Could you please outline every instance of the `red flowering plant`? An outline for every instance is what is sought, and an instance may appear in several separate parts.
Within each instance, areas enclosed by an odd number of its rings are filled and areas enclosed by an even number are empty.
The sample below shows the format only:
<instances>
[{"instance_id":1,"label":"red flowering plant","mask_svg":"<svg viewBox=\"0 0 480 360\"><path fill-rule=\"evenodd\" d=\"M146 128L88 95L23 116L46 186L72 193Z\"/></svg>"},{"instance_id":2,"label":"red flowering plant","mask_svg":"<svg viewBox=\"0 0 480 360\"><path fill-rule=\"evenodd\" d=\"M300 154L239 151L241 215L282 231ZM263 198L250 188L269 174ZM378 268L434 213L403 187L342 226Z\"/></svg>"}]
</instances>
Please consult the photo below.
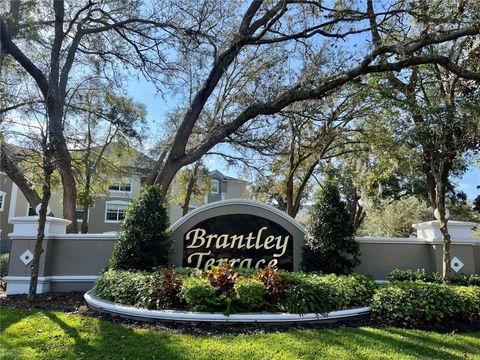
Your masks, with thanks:
<instances>
[{"instance_id":1,"label":"red flowering plant","mask_svg":"<svg viewBox=\"0 0 480 360\"><path fill-rule=\"evenodd\" d=\"M276 307L286 298L287 294L288 281L282 277L277 269L268 265L267 267L263 268L260 272L256 274L255 278L262 282L266 286L267 290L267 299L269 303Z\"/></svg>"},{"instance_id":2,"label":"red flowering plant","mask_svg":"<svg viewBox=\"0 0 480 360\"><path fill-rule=\"evenodd\" d=\"M209 278L210 282L213 287L217 288L220 295L225 301L227 306L226 314L230 314L232 312L231 305L234 299L233 295L235 290L234 286L238 279L236 274L231 264L226 262L218 266L212 268L209 274Z\"/></svg>"},{"instance_id":3,"label":"red flowering plant","mask_svg":"<svg viewBox=\"0 0 480 360\"><path fill-rule=\"evenodd\" d=\"M229 295L234 291L234 286L238 279L236 274L233 268L230 263L227 262L212 268L209 274L209 278L211 285L219 289L222 294Z\"/></svg>"}]
</instances>

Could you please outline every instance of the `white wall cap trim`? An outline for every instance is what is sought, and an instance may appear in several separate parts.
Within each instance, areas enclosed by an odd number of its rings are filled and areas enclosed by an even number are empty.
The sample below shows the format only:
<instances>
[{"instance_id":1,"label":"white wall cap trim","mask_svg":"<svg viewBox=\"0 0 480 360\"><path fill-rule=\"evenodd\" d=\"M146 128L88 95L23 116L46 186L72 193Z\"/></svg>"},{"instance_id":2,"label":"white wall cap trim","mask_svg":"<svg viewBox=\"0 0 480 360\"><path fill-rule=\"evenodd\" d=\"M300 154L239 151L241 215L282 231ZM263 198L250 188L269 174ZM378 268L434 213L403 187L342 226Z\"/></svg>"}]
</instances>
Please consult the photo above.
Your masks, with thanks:
<instances>
[{"instance_id":1,"label":"white wall cap trim","mask_svg":"<svg viewBox=\"0 0 480 360\"><path fill-rule=\"evenodd\" d=\"M419 245L432 244L443 244L442 240L433 239L425 238L397 238L375 237L354 237L360 243L383 244L415 244ZM452 245L480 245L480 239L475 239L464 239L458 240L452 239Z\"/></svg>"},{"instance_id":2,"label":"white wall cap trim","mask_svg":"<svg viewBox=\"0 0 480 360\"><path fill-rule=\"evenodd\" d=\"M476 224L478 223L472 222L458 221L450 220L447 223L448 227L457 227L472 228L478 225ZM412 224L412 228L416 229L432 228L432 226L439 226L439 220L431 220L433 221L428 221L420 223Z\"/></svg>"},{"instance_id":3,"label":"white wall cap trim","mask_svg":"<svg viewBox=\"0 0 480 360\"><path fill-rule=\"evenodd\" d=\"M129 201L117 200L109 200L104 203L107 205L129 205L130 203Z\"/></svg>"},{"instance_id":4,"label":"white wall cap trim","mask_svg":"<svg viewBox=\"0 0 480 360\"><path fill-rule=\"evenodd\" d=\"M65 240L116 240L118 235L117 233L88 233L86 234L46 234L44 239ZM7 235L10 239L27 240L36 239L36 235L18 235L11 233Z\"/></svg>"},{"instance_id":5,"label":"white wall cap trim","mask_svg":"<svg viewBox=\"0 0 480 360\"><path fill-rule=\"evenodd\" d=\"M149 310L118 304L95 297L90 289L84 296L86 303L94 308L111 313L121 315L146 319L168 320L175 321L202 322L241 323L273 323L296 322L303 322L335 319L351 317L370 313L371 307L366 307L336 311L332 311L325 315L310 313L301 315L297 314L281 313L252 313L232 314L227 316L222 313L213 313L165 310Z\"/></svg>"},{"instance_id":6,"label":"white wall cap trim","mask_svg":"<svg viewBox=\"0 0 480 360\"><path fill-rule=\"evenodd\" d=\"M9 219L9 224L27 224L38 223L40 217L36 216L22 216L20 217L14 217ZM46 219L46 223L54 223L68 225L72 222L71 221L66 219L54 217L47 216Z\"/></svg>"},{"instance_id":7,"label":"white wall cap trim","mask_svg":"<svg viewBox=\"0 0 480 360\"><path fill-rule=\"evenodd\" d=\"M230 199L226 200L218 201L214 202L200 206L187 214L178 220L170 227L170 231L174 231L184 223L191 218L197 214L205 211L211 209L228 206L236 205L249 206L255 208L260 208L266 210L275 214L281 217L285 220L289 222L296 227L305 234L306 230L305 227L299 222L282 211L272 206L258 201L242 199Z\"/></svg>"},{"instance_id":8,"label":"white wall cap trim","mask_svg":"<svg viewBox=\"0 0 480 360\"><path fill-rule=\"evenodd\" d=\"M100 277L97 275L82 275L78 276L74 275L65 275L61 276L54 276L38 277L38 283L51 282L90 282L95 281ZM10 282L30 282L30 276L4 276L5 281Z\"/></svg>"}]
</instances>

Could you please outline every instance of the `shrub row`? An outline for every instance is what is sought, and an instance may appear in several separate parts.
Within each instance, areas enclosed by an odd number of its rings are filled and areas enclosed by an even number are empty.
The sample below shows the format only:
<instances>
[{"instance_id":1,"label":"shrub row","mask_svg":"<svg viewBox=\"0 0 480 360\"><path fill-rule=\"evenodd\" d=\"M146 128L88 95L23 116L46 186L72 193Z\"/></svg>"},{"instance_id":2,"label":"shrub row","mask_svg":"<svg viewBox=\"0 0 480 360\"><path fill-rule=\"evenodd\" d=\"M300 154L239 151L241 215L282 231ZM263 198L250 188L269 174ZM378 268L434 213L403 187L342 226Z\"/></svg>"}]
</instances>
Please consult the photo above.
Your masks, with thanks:
<instances>
[{"instance_id":1,"label":"shrub row","mask_svg":"<svg viewBox=\"0 0 480 360\"><path fill-rule=\"evenodd\" d=\"M433 283L442 284L442 275L437 272L428 272L423 269L413 270L408 269L404 270L395 268L387 275L387 279L391 282L404 281L420 281L429 283ZM480 286L480 274L464 274L460 273L452 276L452 284L456 285L469 286Z\"/></svg>"},{"instance_id":2,"label":"shrub row","mask_svg":"<svg viewBox=\"0 0 480 360\"><path fill-rule=\"evenodd\" d=\"M374 282L366 276L356 274L336 276L313 273L298 273L279 271L269 268L257 271L236 271L227 266L215 267L209 272L201 272L190 269L168 269L148 273L113 270L105 271L96 283L94 291L97 296L103 299L119 303L152 309L184 309L196 311L222 311L226 313L261 311L278 311L303 314L308 312L323 313L333 310L368 305L371 301L375 288Z\"/></svg>"},{"instance_id":3,"label":"shrub row","mask_svg":"<svg viewBox=\"0 0 480 360\"><path fill-rule=\"evenodd\" d=\"M450 286L439 284L417 281L415 282L396 282L380 287L375 293L372 304L372 313L378 318L384 321L394 323L402 323L406 325L413 325L421 323L429 323L438 322L446 320L465 320L476 321L480 319L480 287L476 286Z\"/></svg>"},{"instance_id":4,"label":"shrub row","mask_svg":"<svg viewBox=\"0 0 480 360\"><path fill-rule=\"evenodd\" d=\"M7 253L4 253L0 254L0 278L6 276L8 271L9 258L9 254Z\"/></svg>"}]
</instances>

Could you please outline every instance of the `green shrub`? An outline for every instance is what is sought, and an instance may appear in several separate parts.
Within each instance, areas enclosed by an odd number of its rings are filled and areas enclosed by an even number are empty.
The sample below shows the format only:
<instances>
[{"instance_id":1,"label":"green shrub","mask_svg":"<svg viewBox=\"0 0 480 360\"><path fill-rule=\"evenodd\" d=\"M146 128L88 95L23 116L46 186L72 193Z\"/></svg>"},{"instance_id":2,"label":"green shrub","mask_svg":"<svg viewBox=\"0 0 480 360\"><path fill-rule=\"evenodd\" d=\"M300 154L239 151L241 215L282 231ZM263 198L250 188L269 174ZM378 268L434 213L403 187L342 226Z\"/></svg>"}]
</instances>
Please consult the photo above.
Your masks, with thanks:
<instances>
[{"instance_id":1,"label":"green shrub","mask_svg":"<svg viewBox=\"0 0 480 360\"><path fill-rule=\"evenodd\" d=\"M428 272L423 269L419 269L415 270L407 269L403 270L401 269L395 268L387 275L387 279L392 282L401 281L419 281L439 284L443 282L442 275L438 272ZM460 273L452 276L452 284L456 285L469 286L473 285L476 286L480 286L480 275L476 274L466 274Z\"/></svg>"},{"instance_id":2,"label":"green shrub","mask_svg":"<svg viewBox=\"0 0 480 360\"><path fill-rule=\"evenodd\" d=\"M376 287L374 281L365 275L356 274L336 276L333 274L322 276L321 275L320 280L330 287L332 297L331 302L336 309L344 309L359 306L365 306L371 303Z\"/></svg>"},{"instance_id":3,"label":"green shrub","mask_svg":"<svg viewBox=\"0 0 480 360\"><path fill-rule=\"evenodd\" d=\"M327 184L323 190L317 195L316 200L310 212L307 227L306 243L303 250L302 268L306 271L321 271L325 273L348 274L360 263L359 259L360 251L358 242L354 238L354 228L351 224L349 215L344 204L341 200L337 186L332 184Z\"/></svg>"},{"instance_id":4,"label":"green shrub","mask_svg":"<svg viewBox=\"0 0 480 360\"><path fill-rule=\"evenodd\" d=\"M4 254L0 254L0 277L2 277L6 276L8 272L9 258L9 254L7 253L2 253Z\"/></svg>"},{"instance_id":5,"label":"green shrub","mask_svg":"<svg viewBox=\"0 0 480 360\"><path fill-rule=\"evenodd\" d=\"M282 276L288 282L286 298L282 304L283 310L292 313L302 314L309 313L325 314L332 309L331 299L332 299L330 288L325 284L320 281L320 277L316 276L309 276L303 273L283 273Z\"/></svg>"},{"instance_id":6,"label":"green shrub","mask_svg":"<svg viewBox=\"0 0 480 360\"><path fill-rule=\"evenodd\" d=\"M181 297L185 302L189 310L200 311L212 311L217 310L222 303L222 299L217 294L217 290L210 283L209 279L191 277L184 280L180 294Z\"/></svg>"},{"instance_id":7,"label":"green shrub","mask_svg":"<svg viewBox=\"0 0 480 360\"><path fill-rule=\"evenodd\" d=\"M452 276L452 283L456 285L471 286L479 286L480 288L480 274L467 274L459 273Z\"/></svg>"},{"instance_id":8,"label":"green shrub","mask_svg":"<svg viewBox=\"0 0 480 360\"><path fill-rule=\"evenodd\" d=\"M137 305L142 303L141 296L147 286L148 286L151 276L138 272L108 270L102 273L95 285L94 290L95 295L103 299L114 302L129 305Z\"/></svg>"},{"instance_id":9,"label":"green shrub","mask_svg":"<svg viewBox=\"0 0 480 360\"><path fill-rule=\"evenodd\" d=\"M235 268L235 270L238 276L245 277L250 277L254 276L258 272L256 269L250 268Z\"/></svg>"},{"instance_id":10,"label":"green shrub","mask_svg":"<svg viewBox=\"0 0 480 360\"><path fill-rule=\"evenodd\" d=\"M172 249L172 242L167 231L169 224L169 219L163 193L160 186L156 185L152 186L146 186L140 194L134 199L125 212L125 217L116 243L114 247L110 261L110 268L117 270L136 270L147 271L167 264L169 260Z\"/></svg>"},{"instance_id":11,"label":"green shrub","mask_svg":"<svg viewBox=\"0 0 480 360\"><path fill-rule=\"evenodd\" d=\"M235 285L235 298L239 305L248 311L252 311L264 308L265 302L265 297L267 293L267 288L261 281L253 279L245 279L238 281Z\"/></svg>"},{"instance_id":12,"label":"green shrub","mask_svg":"<svg viewBox=\"0 0 480 360\"><path fill-rule=\"evenodd\" d=\"M377 290L373 298L372 309L373 313L376 317L388 322L408 324L428 323L439 322L443 320L466 319L474 320L479 318L480 314L480 289L476 287L449 286L441 284L418 282L397 282L382 287Z\"/></svg>"},{"instance_id":13,"label":"green shrub","mask_svg":"<svg viewBox=\"0 0 480 360\"><path fill-rule=\"evenodd\" d=\"M180 292L182 283L176 276L172 269L168 269L166 270L152 275L149 280L150 280L141 291L140 302L142 306L151 309L181 309L184 305L180 297Z\"/></svg>"},{"instance_id":14,"label":"green shrub","mask_svg":"<svg viewBox=\"0 0 480 360\"><path fill-rule=\"evenodd\" d=\"M203 273L199 270L195 268L190 268L184 267L186 268L175 268L174 270L174 274L179 278L196 277L200 277L202 274Z\"/></svg>"}]
</instances>

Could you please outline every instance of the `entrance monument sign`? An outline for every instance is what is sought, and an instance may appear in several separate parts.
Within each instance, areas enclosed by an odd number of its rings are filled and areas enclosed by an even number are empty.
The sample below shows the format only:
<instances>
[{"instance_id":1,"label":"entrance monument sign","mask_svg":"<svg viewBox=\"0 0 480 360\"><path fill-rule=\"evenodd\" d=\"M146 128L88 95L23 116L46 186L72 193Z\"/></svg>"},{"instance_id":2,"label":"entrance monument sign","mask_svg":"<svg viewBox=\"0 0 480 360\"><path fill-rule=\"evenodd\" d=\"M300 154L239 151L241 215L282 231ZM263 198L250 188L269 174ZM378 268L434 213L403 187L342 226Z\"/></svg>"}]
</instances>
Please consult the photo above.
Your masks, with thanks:
<instances>
[{"instance_id":1,"label":"entrance monument sign","mask_svg":"<svg viewBox=\"0 0 480 360\"><path fill-rule=\"evenodd\" d=\"M229 262L234 266L241 268L262 268L266 266L272 266L282 269L293 271L299 268L305 233L303 226L294 219L275 208L262 203L246 200L227 200L213 203L200 207L185 216L172 226L172 236L174 240L174 261L176 266L193 267L204 271L223 262Z\"/></svg>"}]
</instances>

